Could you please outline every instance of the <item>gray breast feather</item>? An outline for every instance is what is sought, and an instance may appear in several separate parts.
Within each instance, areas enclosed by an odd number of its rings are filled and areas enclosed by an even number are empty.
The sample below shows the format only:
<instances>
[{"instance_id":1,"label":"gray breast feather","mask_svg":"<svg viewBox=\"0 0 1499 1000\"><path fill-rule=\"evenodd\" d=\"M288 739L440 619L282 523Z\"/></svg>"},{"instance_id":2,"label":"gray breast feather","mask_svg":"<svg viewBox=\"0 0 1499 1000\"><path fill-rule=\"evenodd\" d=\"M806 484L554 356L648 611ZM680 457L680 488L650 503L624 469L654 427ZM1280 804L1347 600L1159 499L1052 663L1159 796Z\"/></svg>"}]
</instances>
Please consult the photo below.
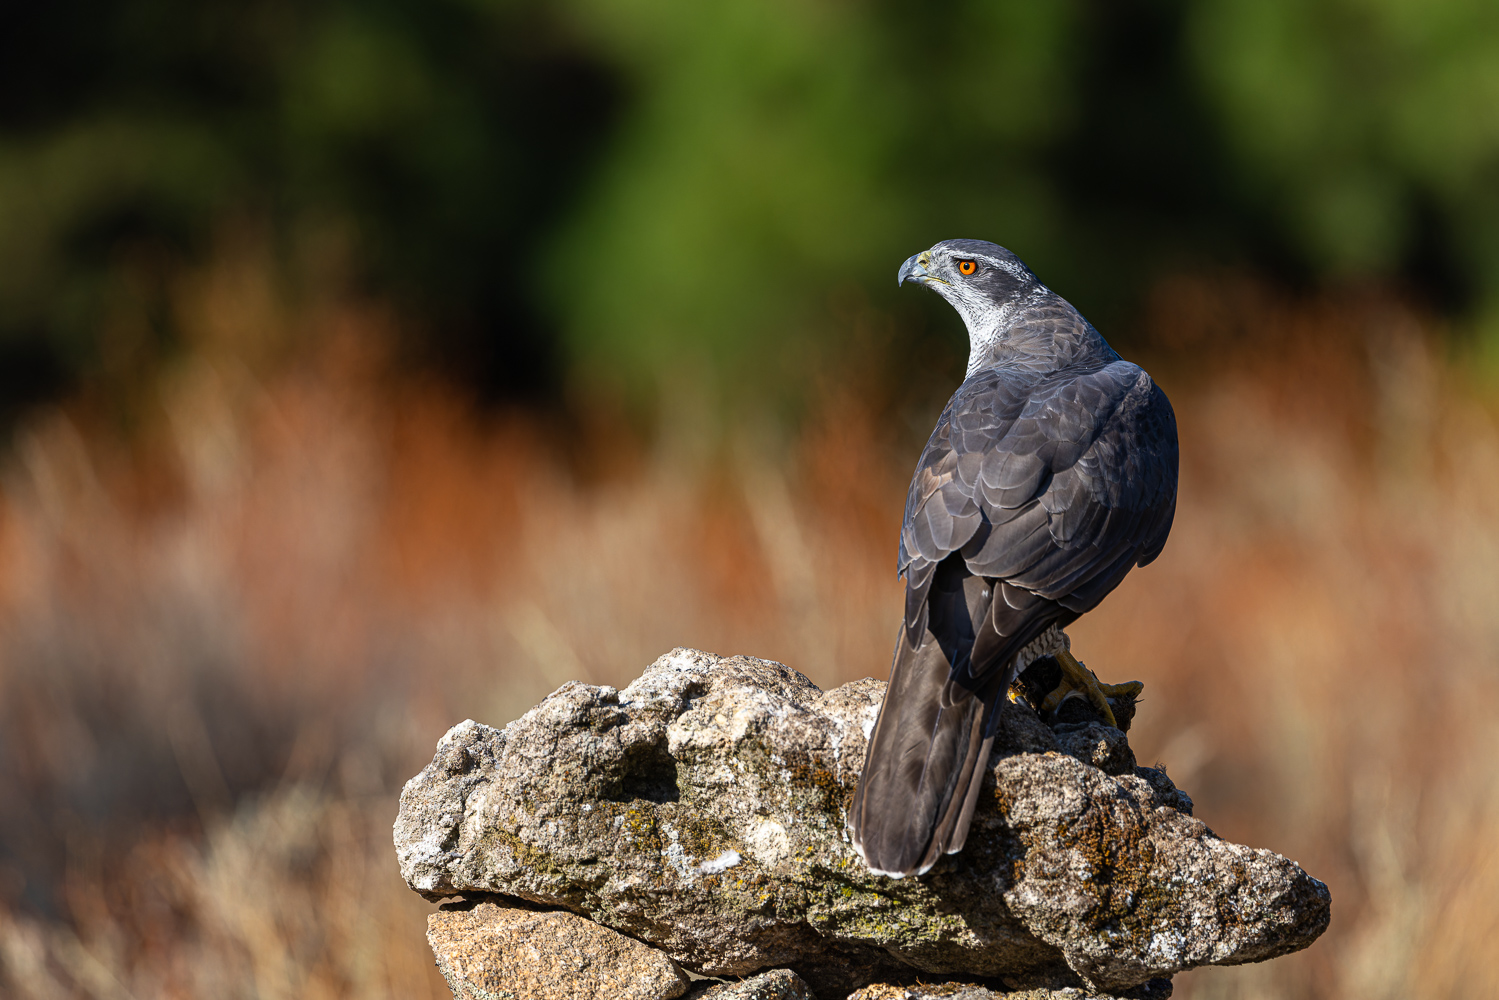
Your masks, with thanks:
<instances>
[{"instance_id":1,"label":"gray breast feather","mask_svg":"<svg viewBox=\"0 0 1499 1000\"><path fill-rule=\"evenodd\" d=\"M1094 606L1134 565L1146 563L1160 551L1174 514L1178 457L1174 414L1164 394L1140 367L1119 360L1084 370L1068 369L1044 375L999 369L975 373L954 395L927 445L911 485L901 537L899 570L908 577L908 617L919 610L931 569L949 554L960 551L970 571L1057 601L1078 613Z\"/></svg>"}]
</instances>

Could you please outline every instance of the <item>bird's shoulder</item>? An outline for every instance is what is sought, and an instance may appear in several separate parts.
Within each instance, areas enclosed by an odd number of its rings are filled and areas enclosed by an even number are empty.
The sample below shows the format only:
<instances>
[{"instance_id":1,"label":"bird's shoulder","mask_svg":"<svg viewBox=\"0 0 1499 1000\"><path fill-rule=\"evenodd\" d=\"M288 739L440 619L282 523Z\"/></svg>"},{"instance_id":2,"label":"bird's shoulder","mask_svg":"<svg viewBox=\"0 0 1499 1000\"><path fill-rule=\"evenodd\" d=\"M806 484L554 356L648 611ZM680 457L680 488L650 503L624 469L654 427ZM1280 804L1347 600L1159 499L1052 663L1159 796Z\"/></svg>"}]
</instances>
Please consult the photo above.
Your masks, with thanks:
<instances>
[{"instance_id":1,"label":"bird's shoulder","mask_svg":"<svg viewBox=\"0 0 1499 1000\"><path fill-rule=\"evenodd\" d=\"M1165 395L1143 369L1114 355L1051 371L1032 371L1021 366L998 365L972 373L952 396L922 454L908 491L900 556L902 568L917 553L952 551L983 521L1011 520L1019 509L1041 503L1054 492L1070 506L1085 495L1107 506L1154 504L1166 490L1174 494L1177 462L1175 420Z\"/></svg>"},{"instance_id":2,"label":"bird's shoulder","mask_svg":"<svg viewBox=\"0 0 1499 1000\"><path fill-rule=\"evenodd\" d=\"M941 414L917 469L943 465L967 455L982 455L998 450L1012 451L1041 449L1048 444L1080 443L1091 439L1111 418L1150 407L1159 391L1142 367L1114 356L1050 371L1035 371L1019 365L997 365L972 373L956 391Z\"/></svg>"}]
</instances>

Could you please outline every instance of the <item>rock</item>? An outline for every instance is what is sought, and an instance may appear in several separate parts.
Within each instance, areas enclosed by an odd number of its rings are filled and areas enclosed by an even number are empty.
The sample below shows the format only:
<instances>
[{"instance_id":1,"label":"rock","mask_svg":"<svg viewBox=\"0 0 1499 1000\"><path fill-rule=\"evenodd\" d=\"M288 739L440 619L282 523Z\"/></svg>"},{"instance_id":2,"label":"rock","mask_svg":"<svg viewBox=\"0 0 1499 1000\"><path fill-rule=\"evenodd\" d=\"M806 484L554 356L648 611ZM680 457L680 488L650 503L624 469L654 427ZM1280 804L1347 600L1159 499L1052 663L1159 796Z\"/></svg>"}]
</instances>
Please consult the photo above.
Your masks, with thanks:
<instances>
[{"instance_id":1,"label":"rock","mask_svg":"<svg viewBox=\"0 0 1499 1000\"><path fill-rule=\"evenodd\" d=\"M690 1000L817 1000L804 981L791 970L778 969L735 983L727 983L712 986L703 991L690 993Z\"/></svg>"},{"instance_id":2,"label":"rock","mask_svg":"<svg viewBox=\"0 0 1499 1000\"><path fill-rule=\"evenodd\" d=\"M1068 723L1057 725L1053 729L1060 751L1092 765L1110 775L1132 774L1136 768L1136 759L1124 733L1097 720L1083 723Z\"/></svg>"},{"instance_id":3,"label":"rock","mask_svg":"<svg viewBox=\"0 0 1499 1000\"><path fill-rule=\"evenodd\" d=\"M1057 735L1024 706L1007 703L966 848L918 880L871 875L848 844L843 819L885 685L867 678L824 693L799 673L777 663L676 649L622 691L570 682L503 731L466 721L442 737L433 761L404 789L394 835L403 877L428 899L489 892L571 910L661 949L690 971L713 976L749 975L771 966L793 968L824 998L875 982L911 982L919 974L1001 977L1011 986L1071 984L1119 993L1193 966L1257 961L1306 947L1327 927L1328 889L1282 856L1225 842L1190 815L1191 803L1160 770L1134 767L1123 733L1086 721Z\"/></svg>"},{"instance_id":4,"label":"rock","mask_svg":"<svg viewBox=\"0 0 1499 1000\"><path fill-rule=\"evenodd\" d=\"M870 985L849 995L848 1000L966 1000L1137 1000L1168 1000L1173 992L1169 980L1157 979L1130 991L1122 998L1085 989L1070 987L1051 989L1046 987L1017 991L996 991L982 986L963 983L928 983L912 986L903 986L880 984Z\"/></svg>"},{"instance_id":5,"label":"rock","mask_svg":"<svg viewBox=\"0 0 1499 1000\"><path fill-rule=\"evenodd\" d=\"M1174 786L1162 765L1151 768L1135 767L1134 774L1150 784L1158 801L1188 816L1193 815L1193 802L1187 794Z\"/></svg>"},{"instance_id":6,"label":"rock","mask_svg":"<svg viewBox=\"0 0 1499 1000\"><path fill-rule=\"evenodd\" d=\"M428 939L444 977L457 1000L504 1000L530 998L549 1000L668 1000L685 994L689 980L664 953L572 913L530 911L481 902L475 905L446 906L428 917Z\"/></svg>"}]
</instances>

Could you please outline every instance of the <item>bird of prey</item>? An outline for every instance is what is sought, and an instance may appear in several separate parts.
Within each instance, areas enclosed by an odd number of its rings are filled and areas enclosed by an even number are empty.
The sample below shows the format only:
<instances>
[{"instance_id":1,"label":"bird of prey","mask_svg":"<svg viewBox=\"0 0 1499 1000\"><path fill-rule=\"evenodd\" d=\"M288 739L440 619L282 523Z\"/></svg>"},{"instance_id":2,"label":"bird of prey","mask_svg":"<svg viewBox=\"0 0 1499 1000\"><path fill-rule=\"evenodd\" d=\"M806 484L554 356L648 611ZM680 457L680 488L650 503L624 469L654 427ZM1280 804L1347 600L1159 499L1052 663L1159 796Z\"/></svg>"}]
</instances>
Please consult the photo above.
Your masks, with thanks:
<instances>
[{"instance_id":1,"label":"bird of prey","mask_svg":"<svg viewBox=\"0 0 1499 1000\"><path fill-rule=\"evenodd\" d=\"M948 239L904 261L897 282L917 281L940 294L965 320L971 345L966 376L941 415L911 481L899 543L899 569L906 581L905 607L886 695L868 745L865 767L846 819L853 843L872 871L896 877L927 872L941 856L963 848L995 733L999 702L1027 664L1044 655L1056 658L1068 683L1114 722L1108 699L1140 685L1102 686L1072 655L1063 628L1097 605L1137 565L1146 565L1161 552L1174 519L1179 449L1174 412L1166 396L1143 369L1122 359L1072 305L1042 284L1012 252L990 242Z\"/></svg>"}]
</instances>

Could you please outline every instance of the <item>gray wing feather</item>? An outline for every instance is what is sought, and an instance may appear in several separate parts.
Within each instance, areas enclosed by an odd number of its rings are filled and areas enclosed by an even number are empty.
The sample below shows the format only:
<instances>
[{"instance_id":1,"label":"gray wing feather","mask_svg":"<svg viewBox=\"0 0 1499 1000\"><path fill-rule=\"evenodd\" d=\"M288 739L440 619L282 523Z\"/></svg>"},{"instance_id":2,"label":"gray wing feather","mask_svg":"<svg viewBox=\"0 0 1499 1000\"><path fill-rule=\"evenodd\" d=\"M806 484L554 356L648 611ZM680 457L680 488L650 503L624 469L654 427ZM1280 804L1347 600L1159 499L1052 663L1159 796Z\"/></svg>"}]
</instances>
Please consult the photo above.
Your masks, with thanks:
<instances>
[{"instance_id":1,"label":"gray wing feather","mask_svg":"<svg viewBox=\"0 0 1499 1000\"><path fill-rule=\"evenodd\" d=\"M1178 458L1174 415L1165 396L1141 368L1120 360L1086 371L1067 370L1038 378L1030 372L994 369L974 375L952 398L924 452L909 492L900 548L900 568L908 581L906 622L911 635L920 635L932 569L951 553L960 552L971 573L1004 582L1005 607L1020 613L1040 597L1077 615L1095 606L1134 566L1150 561L1160 552L1173 519ZM976 658L968 669L981 673L991 666Z\"/></svg>"}]
</instances>

